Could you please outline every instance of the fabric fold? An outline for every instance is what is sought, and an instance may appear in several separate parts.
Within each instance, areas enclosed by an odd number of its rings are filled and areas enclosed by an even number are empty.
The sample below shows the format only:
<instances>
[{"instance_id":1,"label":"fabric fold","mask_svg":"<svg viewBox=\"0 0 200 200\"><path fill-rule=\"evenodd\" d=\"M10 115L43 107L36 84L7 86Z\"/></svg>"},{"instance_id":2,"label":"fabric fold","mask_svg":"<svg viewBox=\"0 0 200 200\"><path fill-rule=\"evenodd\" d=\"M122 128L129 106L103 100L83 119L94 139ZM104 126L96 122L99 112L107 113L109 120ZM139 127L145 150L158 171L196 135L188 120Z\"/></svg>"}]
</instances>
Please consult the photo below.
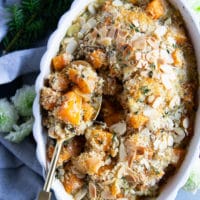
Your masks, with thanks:
<instances>
[{"instance_id":1,"label":"fabric fold","mask_svg":"<svg viewBox=\"0 0 200 200\"><path fill-rule=\"evenodd\" d=\"M32 49L16 51L12 53L10 53L4 56L0 57L0 84L3 84L8 83L12 81L17 77L20 75L23 75L28 73L37 71L39 70L40 62L42 56L46 49L46 47L41 47L37 48L32 48Z\"/></svg>"}]
</instances>

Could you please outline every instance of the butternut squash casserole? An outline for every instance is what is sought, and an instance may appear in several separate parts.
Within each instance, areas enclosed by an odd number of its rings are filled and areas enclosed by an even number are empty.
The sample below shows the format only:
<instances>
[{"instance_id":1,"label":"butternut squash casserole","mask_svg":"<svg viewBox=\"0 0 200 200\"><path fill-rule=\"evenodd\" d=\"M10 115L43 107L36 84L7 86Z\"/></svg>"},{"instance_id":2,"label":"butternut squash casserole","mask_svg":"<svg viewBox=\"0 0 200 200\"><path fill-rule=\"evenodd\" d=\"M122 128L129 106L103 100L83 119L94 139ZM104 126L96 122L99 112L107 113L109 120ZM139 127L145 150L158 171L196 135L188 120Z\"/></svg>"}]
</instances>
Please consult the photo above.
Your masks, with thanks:
<instances>
[{"instance_id":1,"label":"butternut squash casserole","mask_svg":"<svg viewBox=\"0 0 200 200\"><path fill-rule=\"evenodd\" d=\"M164 0L98 0L89 4L82 14L72 23L61 43L59 52L52 60L52 69L41 92L41 100L43 123L48 131L48 135L60 138L73 134L76 136L64 144L58 163L57 176L63 184L66 191L72 195L74 199L81 200L95 199L99 200L114 199L128 200L152 198L157 196L162 186L180 165L186 153L189 142L193 134L193 125L196 107L195 98L198 85L196 63L193 49L189 38L184 27L184 23L179 12ZM100 113L96 121L92 121L97 108L96 97L103 95L103 101ZM49 138L47 150L47 156L50 161L54 150L55 140Z\"/></svg>"}]
</instances>

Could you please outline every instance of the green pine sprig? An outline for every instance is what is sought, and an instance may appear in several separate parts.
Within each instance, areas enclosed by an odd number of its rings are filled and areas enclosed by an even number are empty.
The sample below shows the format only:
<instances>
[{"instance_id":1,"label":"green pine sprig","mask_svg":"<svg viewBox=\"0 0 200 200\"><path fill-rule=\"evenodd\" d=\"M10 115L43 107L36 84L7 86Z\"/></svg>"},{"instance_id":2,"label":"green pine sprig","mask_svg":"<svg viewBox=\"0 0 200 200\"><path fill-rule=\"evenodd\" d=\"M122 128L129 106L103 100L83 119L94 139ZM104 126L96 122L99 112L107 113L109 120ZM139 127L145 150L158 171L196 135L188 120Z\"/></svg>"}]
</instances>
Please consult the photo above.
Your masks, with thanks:
<instances>
[{"instance_id":1,"label":"green pine sprig","mask_svg":"<svg viewBox=\"0 0 200 200\"><path fill-rule=\"evenodd\" d=\"M67 11L73 0L21 0L21 4L12 6L7 9L11 16L11 17L8 23L8 30L7 34L2 41L1 44L3 47L5 53L12 51L31 47L33 43L41 39L48 33L56 28L59 19L63 13Z\"/></svg>"}]
</instances>

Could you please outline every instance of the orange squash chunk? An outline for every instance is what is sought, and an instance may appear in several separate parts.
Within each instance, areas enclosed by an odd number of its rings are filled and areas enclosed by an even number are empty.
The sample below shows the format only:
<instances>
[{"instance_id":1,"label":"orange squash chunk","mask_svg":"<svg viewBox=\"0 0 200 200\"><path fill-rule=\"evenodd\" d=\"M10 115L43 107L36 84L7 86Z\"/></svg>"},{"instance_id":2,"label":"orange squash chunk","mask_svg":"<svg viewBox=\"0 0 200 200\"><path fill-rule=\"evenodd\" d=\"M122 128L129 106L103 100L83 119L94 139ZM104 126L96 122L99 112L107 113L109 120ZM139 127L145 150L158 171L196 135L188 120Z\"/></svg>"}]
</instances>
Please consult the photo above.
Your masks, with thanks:
<instances>
[{"instance_id":1,"label":"orange squash chunk","mask_svg":"<svg viewBox=\"0 0 200 200\"><path fill-rule=\"evenodd\" d=\"M67 174L69 175L65 176L64 182L63 182L65 190L70 194L74 193L75 192L83 186L84 182L84 181L76 176L77 175L71 174Z\"/></svg>"},{"instance_id":2,"label":"orange squash chunk","mask_svg":"<svg viewBox=\"0 0 200 200\"><path fill-rule=\"evenodd\" d=\"M131 115L129 121L132 127L136 129L137 129L142 126L146 124L148 120L148 118L147 117L140 114L136 115Z\"/></svg>"},{"instance_id":3,"label":"orange squash chunk","mask_svg":"<svg viewBox=\"0 0 200 200\"><path fill-rule=\"evenodd\" d=\"M117 197L121 192L120 188L117 183L117 181L115 181L111 186L111 192L114 197Z\"/></svg>"},{"instance_id":4,"label":"orange squash chunk","mask_svg":"<svg viewBox=\"0 0 200 200\"><path fill-rule=\"evenodd\" d=\"M106 60L106 56L104 52L101 50L100 49L93 51L89 56L89 61L93 66L95 69L102 68L100 67L105 66L107 65L106 62L107 64Z\"/></svg>"},{"instance_id":5,"label":"orange squash chunk","mask_svg":"<svg viewBox=\"0 0 200 200\"><path fill-rule=\"evenodd\" d=\"M62 148L62 150L59 156L58 163L57 161L57 166L64 164L62 163L70 159L71 155L69 151L67 151ZM54 151L54 146L50 146L48 149L47 154L47 158L48 156L49 161L51 161Z\"/></svg>"},{"instance_id":6,"label":"orange squash chunk","mask_svg":"<svg viewBox=\"0 0 200 200\"><path fill-rule=\"evenodd\" d=\"M146 12L154 19L158 19L162 17L165 13L165 10L163 4L161 0L152 0L148 5L146 9Z\"/></svg>"},{"instance_id":7,"label":"orange squash chunk","mask_svg":"<svg viewBox=\"0 0 200 200\"><path fill-rule=\"evenodd\" d=\"M79 89L84 93L89 94L87 93L92 93L94 91L95 85L95 81L93 77L83 77L79 74L78 70L71 68L68 71L69 79L73 82L78 85Z\"/></svg>"},{"instance_id":8,"label":"orange squash chunk","mask_svg":"<svg viewBox=\"0 0 200 200\"><path fill-rule=\"evenodd\" d=\"M104 151L108 151L110 149L112 142L113 134L112 134L109 132L98 129L95 129L92 131L93 137L94 138L96 143L100 145L104 144L102 145L104 145L103 148Z\"/></svg>"},{"instance_id":9,"label":"orange squash chunk","mask_svg":"<svg viewBox=\"0 0 200 200\"><path fill-rule=\"evenodd\" d=\"M177 43L177 44L182 45L188 41L186 40L188 40L186 35L184 35L186 34L181 31L179 32L175 35L175 39Z\"/></svg>"},{"instance_id":10,"label":"orange squash chunk","mask_svg":"<svg viewBox=\"0 0 200 200\"><path fill-rule=\"evenodd\" d=\"M54 70L58 71L62 70L65 66L69 64L71 60L69 55L65 53L63 54L62 54L55 56L52 60L52 62Z\"/></svg>"},{"instance_id":11,"label":"orange squash chunk","mask_svg":"<svg viewBox=\"0 0 200 200\"><path fill-rule=\"evenodd\" d=\"M176 166L179 166L183 160L185 156L186 152L186 150L178 148L174 148L173 150L174 154L178 157L178 159L177 163L172 163Z\"/></svg>"},{"instance_id":12,"label":"orange squash chunk","mask_svg":"<svg viewBox=\"0 0 200 200\"><path fill-rule=\"evenodd\" d=\"M180 50L177 50L177 49L172 53L172 57L174 61L174 65L177 66L182 66L182 64L183 64L181 59Z\"/></svg>"},{"instance_id":13,"label":"orange squash chunk","mask_svg":"<svg viewBox=\"0 0 200 200\"><path fill-rule=\"evenodd\" d=\"M110 170L109 171L113 169L114 166L111 164L110 165L106 165L99 168L101 169L98 170L98 174L99 176L102 175L106 170Z\"/></svg>"},{"instance_id":14,"label":"orange squash chunk","mask_svg":"<svg viewBox=\"0 0 200 200\"><path fill-rule=\"evenodd\" d=\"M82 98L74 92L72 91L69 92L65 94L65 96L66 99L63 104L59 107L57 115L59 116L57 117L67 123L70 123L75 126L80 124L81 118L82 99Z\"/></svg>"},{"instance_id":15,"label":"orange squash chunk","mask_svg":"<svg viewBox=\"0 0 200 200\"><path fill-rule=\"evenodd\" d=\"M94 109L91 105L87 103L83 103L83 106L82 106L84 114L83 117L84 121L90 121L91 120L94 113Z\"/></svg>"}]
</instances>

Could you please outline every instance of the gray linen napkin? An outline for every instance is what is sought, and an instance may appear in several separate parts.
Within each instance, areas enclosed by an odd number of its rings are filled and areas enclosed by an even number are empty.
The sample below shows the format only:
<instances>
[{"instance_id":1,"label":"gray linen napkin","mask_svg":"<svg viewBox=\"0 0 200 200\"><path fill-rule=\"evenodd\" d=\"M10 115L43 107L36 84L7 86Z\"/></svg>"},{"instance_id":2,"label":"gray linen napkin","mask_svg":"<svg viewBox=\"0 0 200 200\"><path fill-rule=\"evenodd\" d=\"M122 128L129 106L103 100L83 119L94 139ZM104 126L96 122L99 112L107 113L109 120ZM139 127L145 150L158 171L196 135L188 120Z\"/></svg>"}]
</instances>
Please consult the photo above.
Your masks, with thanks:
<instances>
[{"instance_id":1,"label":"gray linen napkin","mask_svg":"<svg viewBox=\"0 0 200 200\"><path fill-rule=\"evenodd\" d=\"M13 144L5 140L3 137L6 133L0 133L0 200L36 200L38 192L40 191L44 183L42 175L42 169L39 163L36 158L35 152L36 146L34 139L31 137L25 139L22 143L18 144ZM41 57L44 52L46 48L44 47L26 50L18 51L8 54L4 56L0 57L0 91L1 97L10 97L10 92L14 87L16 90L16 81L12 82L13 80L19 76L24 75L20 79L16 80L22 84L34 84L35 78L39 71L39 65ZM54 195L51 200L55 199ZM12 83L7 84L8 82Z\"/></svg>"},{"instance_id":2,"label":"gray linen napkin","mask_svg":"<svg viewBox=\"0 0 200 200\"><path fill-rule=\"evenodd\" d=\"M38 161L37 161L35 152L36 150L36 145L34 140L31 136L25 139L22 143L18 144L13 144L5 140L4 137L5 133L0 133L0 200L36 200L38 192L42 189L44 182L42 175L42 169ZM9 97L14 94L16 89L24 84L34 84L37 75L39 71L39 64L46 47L40 47L31 49L18 51L8 54L4 56L0 57L0 98ZM0 42L6 33L7 29L6 25L8 14L6 13L5 6L20 2L20 0L0 0ZM44 40L39 43L34 45L35 47L46 44L46 40ZM54 194L51 200L55 200Z\"/></svg>"}]
</instances>

